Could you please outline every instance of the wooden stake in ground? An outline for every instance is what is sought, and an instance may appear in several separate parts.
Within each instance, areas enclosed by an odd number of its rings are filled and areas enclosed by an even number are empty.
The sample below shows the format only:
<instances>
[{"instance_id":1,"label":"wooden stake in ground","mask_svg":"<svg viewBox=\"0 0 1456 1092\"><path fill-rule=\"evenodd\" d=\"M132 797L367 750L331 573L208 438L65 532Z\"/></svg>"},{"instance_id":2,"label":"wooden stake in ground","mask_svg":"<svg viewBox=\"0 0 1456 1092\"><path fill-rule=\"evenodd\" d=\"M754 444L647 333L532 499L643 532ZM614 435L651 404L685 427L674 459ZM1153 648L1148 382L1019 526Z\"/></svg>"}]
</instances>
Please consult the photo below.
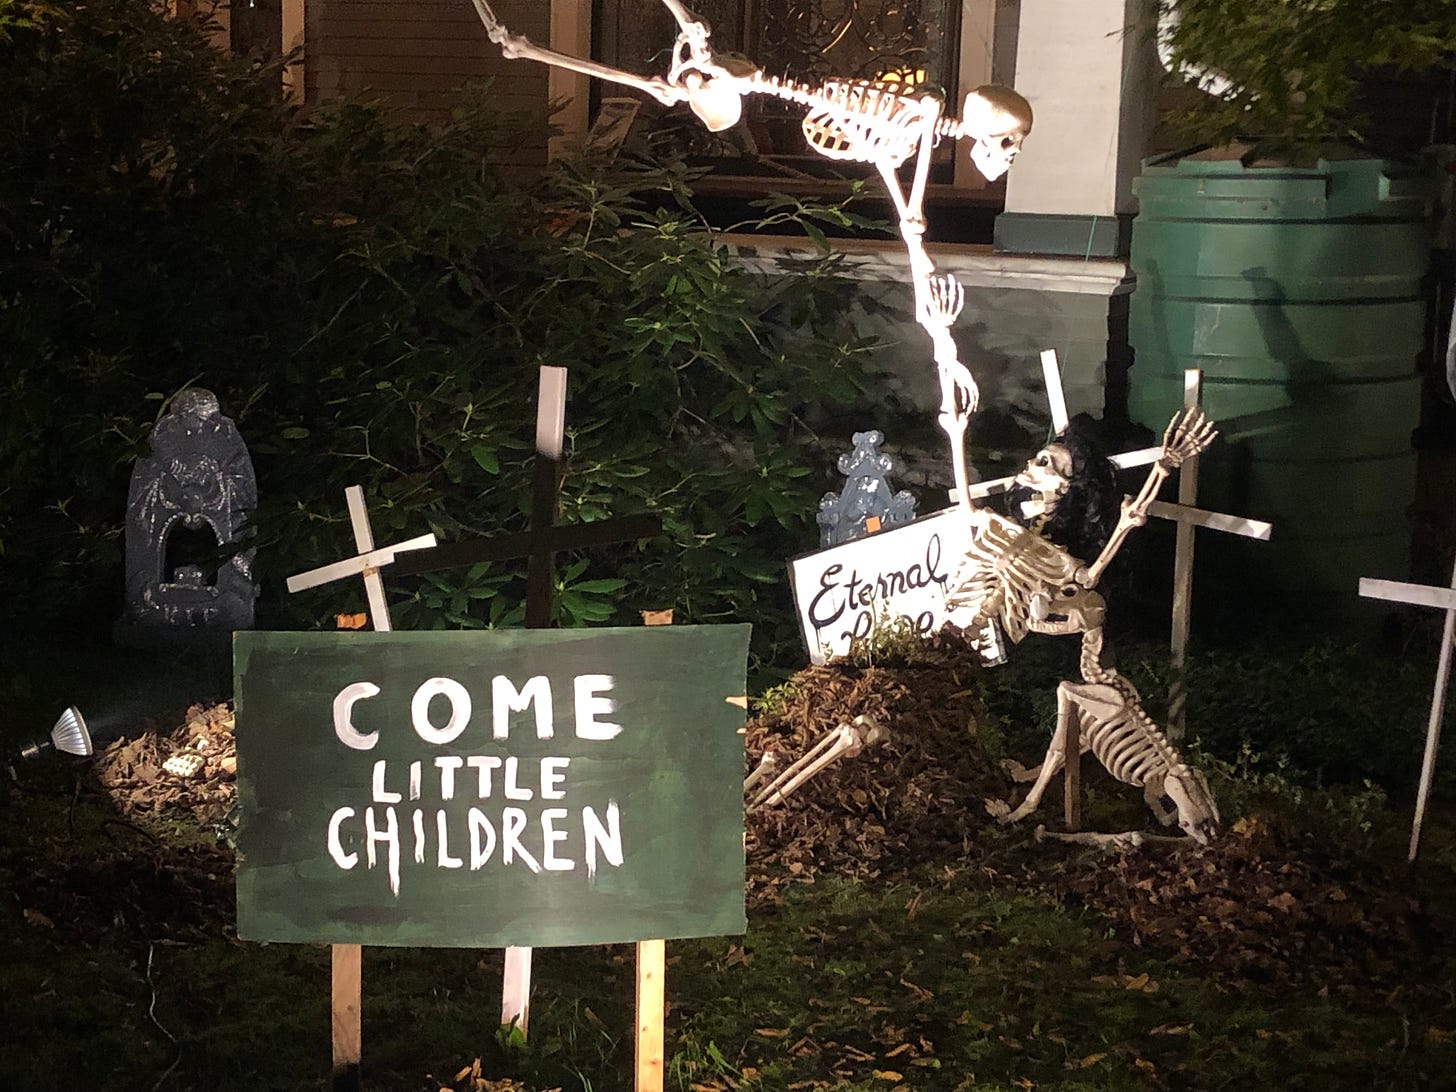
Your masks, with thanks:
<instances>
[{"instance_id":1,"label":"wooden stake in ground","mask_svg":"<svg viewBox=\"0 0 1456 1092\"><path fill-rule=\"evenodd\" d=\"M392 627L379 568L392 563L397 553L435 546L435 535L427 534L393 546L376 549L361 486L351 486L345 492L358 556L287 578L287 588L292 593L354 575L363 576L369 605L369 617L375 631L388 632ZM362 1012L361 945L332 945L331 977L332 1068L331 1075L331 1092L357 1092L360 1087Z\"/></svg>"},{"instance_id":2,"label":"wooden stake in ground","mask_svg":"<svg viewBox=\"0 0 1456 1092\"><path fill-rule=\"evenodd\" d=\"M1180 521L1176 525L1170 651L1171 672L1168 717L1168 737L1174 741L1180 740L1186 732L1186 661L1190 625L1194 546L1194 525ZM1179 468L1178 505L1191 509L1197 504L1199 456L1193 455ZM1201 408L1202 370L1185 370L1184 409L1190 411Z\"/></svg>"},{"instance_id":3,"label":"wooden stake in ground","mask_svg":"<svg viewBox=\"0 0 1456 1092\"><path fill-rule=\"evenodd\" d=\"M529 532L447 544L412 555L397 567L401 575L432 572L490 561L527 557L526 628L548 628L551 624L555 553L559 550L581 548L651 537L661 531L660 517L647 514L566 527L557 526L563 448L567 368L542 365L539 375L532 505ZM505 952L501 1025L516 1024L523 1036L528 1032L532 949L524 947L508 947Z\"/></svg>"},{"instance_id":4,"label":"wooden stake in ground","mask_svg":"<svg viewBox=\"0 0 1456 1092\"><path fill-rule=\"evenodd\" d=\"M665 1008L665 941L661 938L636 942L636 959L635 1092L663 1092L665 1065L664 1032ZM672 610L642 613L646 625L666 625L672 622Z\"/></svg>"},{"instance_id":5,"label":"wooden stake in ground","mask_svg":"<svg viewBox=\"0 0 1456 1092\"><path fill-rule=\"evenodd\" d=\"M1417 856L1421 829L1433 778L1441 731L1452 658L1453 639L1456 635L1456 567L1453 567L1450 589L1366 578L1359 580L1359 592L1361 596L1441 609L1445 610L1445 617L1423 760L1408 852L1408 862L1413 863Z\"/></svg>"}]
</instances>

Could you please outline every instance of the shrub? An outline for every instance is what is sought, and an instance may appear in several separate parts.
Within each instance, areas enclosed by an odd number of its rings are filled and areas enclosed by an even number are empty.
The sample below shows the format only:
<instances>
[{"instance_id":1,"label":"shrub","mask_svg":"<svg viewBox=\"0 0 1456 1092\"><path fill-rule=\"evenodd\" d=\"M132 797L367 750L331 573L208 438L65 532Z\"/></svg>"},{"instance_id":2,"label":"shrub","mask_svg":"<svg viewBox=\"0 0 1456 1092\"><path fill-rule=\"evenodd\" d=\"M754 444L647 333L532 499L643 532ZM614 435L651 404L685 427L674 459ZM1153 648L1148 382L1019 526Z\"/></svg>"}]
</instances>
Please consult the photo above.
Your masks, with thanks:
<instances>
[{"instance_id":1,"label":"shrub","mask_svg":"<svg viewBox=\"0 0 1456 1092\"><path fill-rule=\"evenodd\" d=\"M661 513L664 533L653 543L562 558L558 573L562 622L635 622L637 608L676 606L678 621L755 621L759 657L797 660L783 560L813 545L815 503L824 486L811 423L822 406L859 397L867 346L847 324L846 287L828 258L790 279L749 273L693 211L686 172L674 164L559 162L533 178L503 171L494 160L546 118L501 117L483 87L442 127L407 126L364 104L336 104L303 117L280 99L277 74L212 52L197 24L161 18L144 0L101 0L63 12L22 2L34 25L10 28L0 89L0 339L11 353L0 416L0 535L7 609L107 610L119 582L120 532L129 467L166 400L187 384L212 388L251 446L263 501L255 523L264 625L315 625L363 595L341 584L295 601L282 595L282 576L353 551L340 490L363 484L380 541L436 530L446 541L526 526L537 366L548 363L570 368L562 520L586 522L635 510ZM395 583L399 627L504 625L520 621L524 561ZM844 210L809 208L803 214L835 221Z\"/></svg>"}]
</instances>

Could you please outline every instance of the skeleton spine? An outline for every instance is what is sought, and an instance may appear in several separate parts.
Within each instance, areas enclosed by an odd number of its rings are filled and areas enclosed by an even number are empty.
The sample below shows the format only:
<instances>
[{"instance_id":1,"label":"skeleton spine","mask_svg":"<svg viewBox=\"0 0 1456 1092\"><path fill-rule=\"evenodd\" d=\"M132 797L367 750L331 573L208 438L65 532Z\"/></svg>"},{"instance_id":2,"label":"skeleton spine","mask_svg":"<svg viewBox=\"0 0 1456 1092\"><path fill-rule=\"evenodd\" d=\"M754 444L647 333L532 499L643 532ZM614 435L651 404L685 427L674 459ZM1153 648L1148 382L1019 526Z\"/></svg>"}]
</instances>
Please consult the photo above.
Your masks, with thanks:
<instances>
[{"instance_id":1,"label":"skeleton spine","mask_svg":"<svg viewBox=\"0 0 1456 1092\"><path fill-rule=\"evenodd\" d=\"M1079 726L1095 756L1114 777L1125 783L1141 787L1154 777L1165 776L1171 769L1182 764L1181 756L1143 709L1136 689L1114 670L1104 667L1101 662L1102 632L1100 627L1083 633L1080 670L1088 683L1107 686L1117 691L1123 702L1122 712L1108 720L1100 720L1078 708Z\"/></svg>"}]
</instances>

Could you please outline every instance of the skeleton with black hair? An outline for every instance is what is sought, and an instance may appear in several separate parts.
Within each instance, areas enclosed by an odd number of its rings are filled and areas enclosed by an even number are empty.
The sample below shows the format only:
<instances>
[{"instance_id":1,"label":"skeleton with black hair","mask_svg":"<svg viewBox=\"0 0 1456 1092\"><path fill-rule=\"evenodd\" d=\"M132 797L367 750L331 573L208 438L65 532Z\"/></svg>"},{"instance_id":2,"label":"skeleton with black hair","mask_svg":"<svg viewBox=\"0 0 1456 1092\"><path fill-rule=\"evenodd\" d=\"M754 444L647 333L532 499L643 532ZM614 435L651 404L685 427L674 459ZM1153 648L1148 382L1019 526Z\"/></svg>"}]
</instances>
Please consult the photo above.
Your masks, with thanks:
<instances>
[{"instance_id":1,"label":"skeleton with black hair","mask_svg":"<svg viewBox=\"0 0 1456 1092\"><path fill-rule=\"evenodd\" d=\"M1014 810L1002 800L987 800L987 810L1002 822L1016 822L1036 809L1049 781L1064 766L1067 739L1074 720L1081 752L1092 751L1115 778L1141 788L1162 825L1178 824L1186 834L1203 844L1218 831L1219 814L1202 774L1188 766L1144 710L1135 687L1103 662L1103 626L1107 605L1095 586L1131 530L1143 524L1162 484L1171 471L1207 447L1217 433L1198 410L1179 412L1168 425L1159 455L1139 492L1118 502L1113 467L1074 432L1065 430L1028 462L1008 492L1010 519L982 506L970 509L973 543L952 581L947 606L973 610L972 628L985 628L1017 644L1029 633L1081 635L1080 683L1065 681L1058 686L1058 722L1042 765L1028 770L1013 762L1007 766L1015 779L1034 781L1025 801ZM1004 659L1004 645L997 641L993 661Z\"/></svg>"}]
</instances>

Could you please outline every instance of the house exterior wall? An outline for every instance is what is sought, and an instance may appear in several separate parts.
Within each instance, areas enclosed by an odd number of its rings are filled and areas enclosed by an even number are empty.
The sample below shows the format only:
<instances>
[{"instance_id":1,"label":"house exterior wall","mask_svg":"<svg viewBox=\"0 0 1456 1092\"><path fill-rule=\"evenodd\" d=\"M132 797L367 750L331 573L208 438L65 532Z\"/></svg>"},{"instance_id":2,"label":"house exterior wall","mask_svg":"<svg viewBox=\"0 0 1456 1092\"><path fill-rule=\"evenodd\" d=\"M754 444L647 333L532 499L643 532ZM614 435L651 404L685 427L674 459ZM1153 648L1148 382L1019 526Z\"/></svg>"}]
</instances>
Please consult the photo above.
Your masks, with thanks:
<instances>
[{"instance_id":1,"label":"house exterior wall","mask_svg":"<svg viewBox=\"0 0 1456 1092\"><path fill-rule=\"evenodd\" d=\"M456 93L467 82L492 80L492 92L505 110L538 109L547 98L547 69L543 65L503 59L498 47L490 42L469 0L308 0L304 9L306 96L309 103L338 98L374 98L386 102L399 116L420 122L445 120L458 98ZM543 43L550 40L550 5L542 0L493 0L492 6L510 29ZM522 149L521 162L544 161L544 133L537 147Z\"/></svg>"}]
</instances>

